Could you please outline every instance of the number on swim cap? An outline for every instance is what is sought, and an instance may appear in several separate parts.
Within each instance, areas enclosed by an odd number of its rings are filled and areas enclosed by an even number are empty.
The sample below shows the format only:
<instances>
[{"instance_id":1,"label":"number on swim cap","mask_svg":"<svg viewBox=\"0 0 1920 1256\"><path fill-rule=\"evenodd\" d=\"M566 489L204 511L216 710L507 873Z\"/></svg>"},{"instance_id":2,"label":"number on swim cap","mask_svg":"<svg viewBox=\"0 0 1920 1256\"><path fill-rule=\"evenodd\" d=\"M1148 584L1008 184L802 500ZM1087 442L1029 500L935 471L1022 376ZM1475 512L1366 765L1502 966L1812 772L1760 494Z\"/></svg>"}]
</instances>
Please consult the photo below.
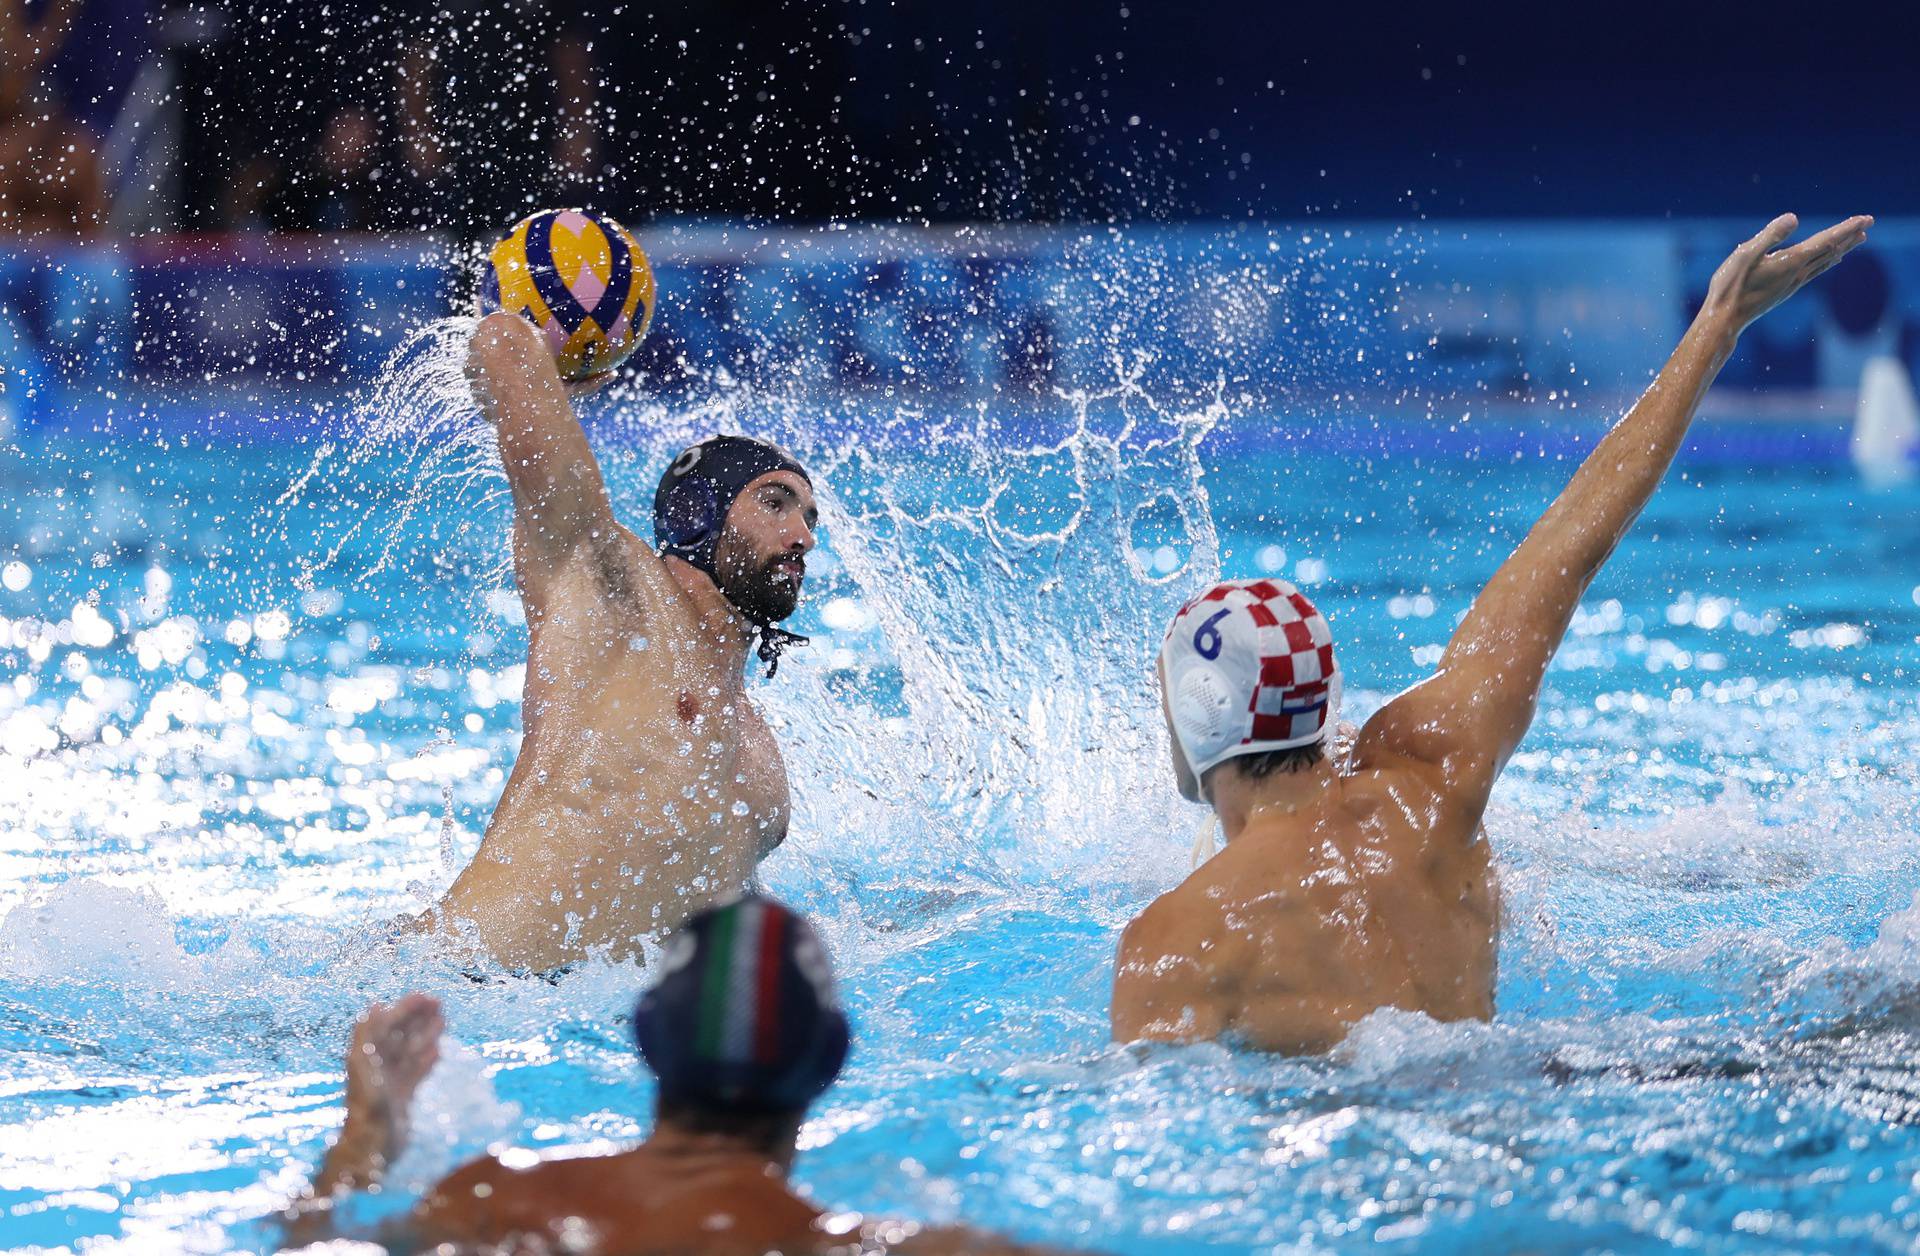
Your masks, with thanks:
<instances>
[{"instance_id":1,"label":"number on swim cap","mask_svg":"<svg viewBox=\"0 0 1920 1256\"><path fill-rule=\"evenodd\" d=\"M1211 661L1217 659L1223 646L1223 638L1217 626L1221 620L1232 613L1231 608L1223 607L1201 625L1194 635L1193 642L1195 651L1203 658Z\"/></svg>"}]
</instances>

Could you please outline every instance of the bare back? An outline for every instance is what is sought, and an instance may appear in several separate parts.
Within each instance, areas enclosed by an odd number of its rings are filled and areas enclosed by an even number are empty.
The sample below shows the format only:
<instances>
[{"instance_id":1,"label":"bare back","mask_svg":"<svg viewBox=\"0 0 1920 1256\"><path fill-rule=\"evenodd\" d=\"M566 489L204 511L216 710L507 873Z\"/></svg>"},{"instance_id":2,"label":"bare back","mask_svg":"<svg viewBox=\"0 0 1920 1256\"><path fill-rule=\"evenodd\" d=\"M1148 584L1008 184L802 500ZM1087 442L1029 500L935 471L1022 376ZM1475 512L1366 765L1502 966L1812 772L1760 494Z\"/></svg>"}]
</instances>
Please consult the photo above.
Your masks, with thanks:
<instances>
[{"instance_id":1,"label":"bare back","mask_svg":"<svg viewBox=\"0 0 1920 1256\"><path fill-rule=\"evenodd\" d=\"M1255 815L1226 848L1148 908L1127 930L1116 976L1115 1031L1121 1038L1229 1037L1259 1049L1296 1053L1319 1053L1340 1042L1352 1024L1379 1007L1397 1007L1446 1020L1491 1016L1496 970L1500 895L1478 816L1447 797L1416 764L1370 762L1355 755L1306 810Z\"/></svg>"},{"instance_id":2,"label":"bare back","mask_svg":"<svg viewBox=\"0 0 1920 1256\"><path fill-rule=\"evenodd\" d=\"M1256 1047L1300 1053L1323 1051L1376 1008L1398 1007L1446 1020L1493 1015L1499 901L1488 846L1478 829L1495 781L1530 726L1544 676L1581 596L1650 497L1676 454L1702 397L1744 328L1862 242L1871 219L1851 218L1795 246L1776 250L1797 224L1786 214L1734 252L1716 272L1698 316L1650 388L1596 448L1464 615L1433 674L1380 708L1360 732L1348 765L1322 759L1305 777L1249 778L1228 759L1212 769L1211 799L1228 833L1228 848L1151 906L1126 929L1116 966L1112 1010L1114 1037L1188 1040L1232 1034ZM1202 791L1176 749L1174 771L1187 797Z\"/></svg>"},{"instance_id":3,"label":"bare back","mask_svg":"<svg viewBox=\"0 0 1920 1256\"><path fill-rule=\"evenodd\" d=\"M429 1243L497 1244L534 1237L567 1244L565 1251L624 1256L696 1253L758 1253L777 1250L806 1251L818 1245L820 1211L790 1191L773 1168L742 1167L738 1156L709 1163L656 1155L644 1147L614 1156L547 1159L511 1168L491 1157L473 1163L440 1183L416 1211L410 1227Z\"/></svg>"},{"instance_id":4,"label":"bare back","mask_svg":"<svg viewBox=\"0 0 1920 1256\"><path fill-rule=\"evenodd\" d=\"M764 1253L893 1252L905 1256L1016 1256L1043 1252L965 1227L932 1228L841 1213L830 1216L793 1191L776 1165L735 1154L706 1156L661 1154L646 1145L617 1155L536 1160L527 1152L512 1168L493 1156L474 1162L438 1184L404 1224L404 1238L438 1250L535 1251L563 1250L585 1256L760 1256Z\"/></svg>"}]
</instances>

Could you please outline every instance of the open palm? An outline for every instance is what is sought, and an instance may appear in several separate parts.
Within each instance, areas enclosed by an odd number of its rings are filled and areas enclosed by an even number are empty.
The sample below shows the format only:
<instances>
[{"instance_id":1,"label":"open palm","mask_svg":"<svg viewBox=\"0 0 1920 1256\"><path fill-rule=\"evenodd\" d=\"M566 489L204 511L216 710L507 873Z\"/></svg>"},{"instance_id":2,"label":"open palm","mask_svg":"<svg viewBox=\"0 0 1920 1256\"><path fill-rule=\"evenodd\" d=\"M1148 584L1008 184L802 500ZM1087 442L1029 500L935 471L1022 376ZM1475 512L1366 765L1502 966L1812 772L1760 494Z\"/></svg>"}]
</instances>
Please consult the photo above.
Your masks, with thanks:
<instances>
[{"instance_id":1,"label":"open palm","mask_svg":"<svg viewBox=\"0 0 1920 1256\"><path fill-rule=\"evenodd\" d=\"M1709 285L1705 308L1723 312L1734 320L1736 330L1746 327L1833 265L1864 240L1873 220L1870 216L1856 216L1839 223L1790 248L1777 248L1799 226L1797 216L1784 213L1739 247L1717 269Z\"/></svg>"}]
</instances>

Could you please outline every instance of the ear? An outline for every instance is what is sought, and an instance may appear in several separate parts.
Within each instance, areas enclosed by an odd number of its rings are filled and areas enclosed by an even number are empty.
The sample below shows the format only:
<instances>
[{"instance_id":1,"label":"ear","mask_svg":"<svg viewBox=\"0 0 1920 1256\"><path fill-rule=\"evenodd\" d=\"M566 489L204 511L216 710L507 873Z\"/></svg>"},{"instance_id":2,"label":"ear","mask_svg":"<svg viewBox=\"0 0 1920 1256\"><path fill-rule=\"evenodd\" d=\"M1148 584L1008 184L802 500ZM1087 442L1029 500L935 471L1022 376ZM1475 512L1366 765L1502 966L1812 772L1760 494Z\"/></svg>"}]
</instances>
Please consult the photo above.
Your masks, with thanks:
<instances>
[{"instance_id":1,"label":"ear","mask_svg":"<svg viewBox=\"0 0 1920 1256\"><path fill-rule=\"evenodd\" d=\"M1167 689L1165 665L1163 659L1156 662L1156 671L1159 681L1162 714L1168 736L1170 752L1177 788L1184 799L1191 802L1204 802L1199 781L1192 769L1180 740L1178 731L1173 721Z\"/></svg>"},{"instance_id":2,"label":"ear","mask_svg":"<svg viewBox=\"0 0 1920 1256\"><path fill-rule=\"evenodd\" d=\"M658 526L668 544L679 546L695 544L719 529L724 523L724 518L716 518L720 513L718 496L711 483L703 477L689 477L679 481L670 490Z\"/></svg>"}]
</instances>

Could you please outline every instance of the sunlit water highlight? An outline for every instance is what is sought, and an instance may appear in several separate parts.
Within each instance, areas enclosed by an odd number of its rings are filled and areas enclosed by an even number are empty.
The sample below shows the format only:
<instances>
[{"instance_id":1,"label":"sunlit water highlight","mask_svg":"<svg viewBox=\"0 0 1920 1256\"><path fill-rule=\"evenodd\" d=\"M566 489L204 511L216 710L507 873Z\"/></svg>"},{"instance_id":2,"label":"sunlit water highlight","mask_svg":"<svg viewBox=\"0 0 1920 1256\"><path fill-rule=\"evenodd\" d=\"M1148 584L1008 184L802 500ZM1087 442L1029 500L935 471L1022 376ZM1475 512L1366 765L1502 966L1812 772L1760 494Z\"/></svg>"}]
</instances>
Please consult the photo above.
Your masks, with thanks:
<instances>
[{"instance_id":1,"label":"sunlit water highlight","mask_svg":"<svg viewBox=\"0 0 1920 1256\"><path fill-rule=\"evenodd\" d=\"M1910 1249L1915 1233L1920 860L1914 856L1920 558L1912 490L1870 496L1839 470L1686 462L1593 591L1558 661L1534 732L1499 790L1489 829L1507 872L1500 1018L1490 1027L1377 1015L1328 1060L1286 1061L1213 1047L1135 1051L1106 1044L1106 998L1117 927L1184 872L1194 813L1173 797L1147 669L1166 617L1205 578L1279 570L1312 588L1338 633L1357 718L1425 669L1476 587L1572 467L1556 457L1512 458L1535 434L1487 428L1488 458L1329 458L1292 442L1286 419L1202 404L1168 409L1123 386L1041 418L977 411L883 423L860 407L792 408L744 394L691 413L619 396L588 403L618 502L637 523L669 451L714 427L764 431L807 458L825 485L826 536L801 621L816 643L755 690L784 741L797 795L792 840L765 868L767 886L821 921L860 1032L851 1070L808 1125L799 1179L831 1206L980 1222L1028 1238L1123 1251L1360 1247ZM223 448L201 436L27 445L0 462L0 913L0 1237L8 1246L254 1247L267 1239L255 1219L295 1186L337 1121L344 1030L364 1002L420 987L445 997L456 1050L425 1096L421 1141L373 1216L493 1138L574 1146L641 1135L650 1101L623 1023L642 975L604 964L562 980L477 986L425 952L367 949L378 922L431 898L473 849L514 752L524 625L502 581L506 501L485 431L455 396L457 324L434 331L369 409L372 436L332 448Z\"/></svg>"}]
</instances>

